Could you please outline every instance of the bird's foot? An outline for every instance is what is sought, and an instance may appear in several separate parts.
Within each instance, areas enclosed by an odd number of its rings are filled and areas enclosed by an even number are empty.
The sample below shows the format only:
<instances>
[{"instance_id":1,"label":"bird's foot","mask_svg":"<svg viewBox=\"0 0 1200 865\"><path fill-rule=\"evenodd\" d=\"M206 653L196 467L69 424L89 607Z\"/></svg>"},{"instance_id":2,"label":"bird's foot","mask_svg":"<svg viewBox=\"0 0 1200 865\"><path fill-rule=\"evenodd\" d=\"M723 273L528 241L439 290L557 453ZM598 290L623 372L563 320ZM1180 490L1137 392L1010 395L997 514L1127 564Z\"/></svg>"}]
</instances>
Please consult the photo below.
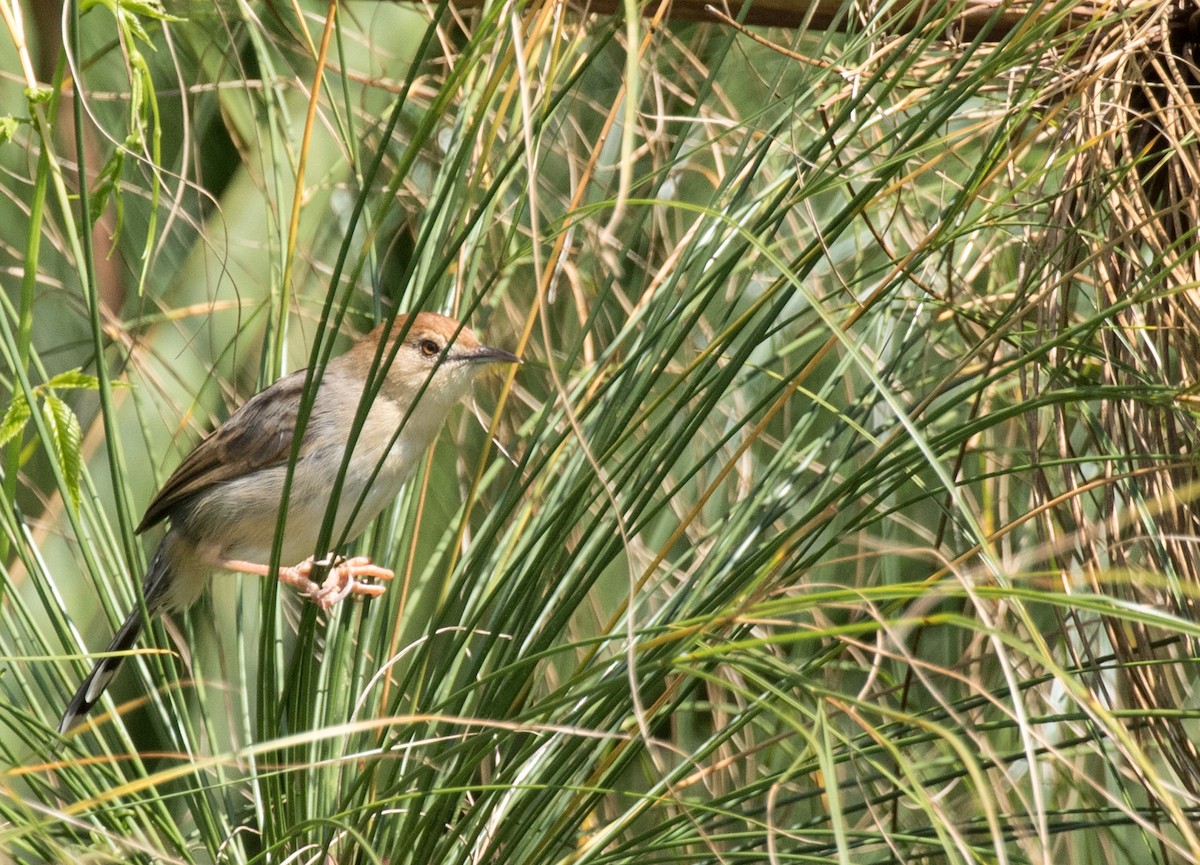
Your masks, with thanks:
<instances>
[{"instance_id":1,"label":"bird's foot","mask_svg":"<svg viewBox=\"0 0 1200 865\"><path fill-rule=\"evenodd\" d=\"M366 597L378 597L385 592L386 586L377 582L364 582L363 580L378 580L389 581L395 577L391 570L373 564L369 557L361 556L347 558L334 555L319 560L313 556L290 569L281 569L280 579L299 589L326 611L352 595ZM317 568L329 569L323 583L318 584L311 579L312 571ZM292 572L285 577L283 570Z\"/></svg>"},{"instance_id":2,"label":"bird's foot","mask_svg":"<svg viewBox=\"0 0 1200 865\"><path fill-rule=\"evenodd\" d=\"M391 570L373 564L369 558L364 556L347 558L335 555L330 555L320 561L314 556L294 566L279 568L275 576L283 583L299 590L327 611L341 601L352 595L363 597L378 597L385 592L387 586L374 582L364 582L364 580L378 580L389 581L395 577ZM229 570L265 576L271 575L265 565L250 562L230 560L220 560L219 564ZM312 572L317 568L329 570L324 580L320 585L312 580Z\"/></svg>"}]
</instances>

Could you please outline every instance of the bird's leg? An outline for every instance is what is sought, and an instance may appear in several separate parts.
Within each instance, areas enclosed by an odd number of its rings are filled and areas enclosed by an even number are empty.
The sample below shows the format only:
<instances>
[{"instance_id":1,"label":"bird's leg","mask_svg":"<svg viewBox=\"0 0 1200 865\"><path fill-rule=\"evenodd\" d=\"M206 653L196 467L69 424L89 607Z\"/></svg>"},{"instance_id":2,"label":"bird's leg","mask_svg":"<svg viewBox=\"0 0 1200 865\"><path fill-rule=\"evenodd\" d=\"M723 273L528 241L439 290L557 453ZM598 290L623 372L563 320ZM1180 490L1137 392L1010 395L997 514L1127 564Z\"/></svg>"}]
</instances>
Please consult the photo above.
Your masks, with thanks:
<instances>
[{"instance_id":1,"label":"bird's leg","mask_svg":"<svg viewBox=\"0 0 1200 865\"><path fill-rule=\"evenodd\" d=\"M266 577L275 577L283 583L298 589L326 610L351 595L378 597L384 593L386 586L375 583L360 582L364 578L390 581L395 576L391 570L375 565L365 556L347 558L331 555L319 561L314 556L294 566L280 568L274 572L266 565L246 561L221 559L217 564L228 570ZM318 584L311 579L312 570L317 567L328 568L328 573L323 583Z\"/></svg>"}]
</instances>

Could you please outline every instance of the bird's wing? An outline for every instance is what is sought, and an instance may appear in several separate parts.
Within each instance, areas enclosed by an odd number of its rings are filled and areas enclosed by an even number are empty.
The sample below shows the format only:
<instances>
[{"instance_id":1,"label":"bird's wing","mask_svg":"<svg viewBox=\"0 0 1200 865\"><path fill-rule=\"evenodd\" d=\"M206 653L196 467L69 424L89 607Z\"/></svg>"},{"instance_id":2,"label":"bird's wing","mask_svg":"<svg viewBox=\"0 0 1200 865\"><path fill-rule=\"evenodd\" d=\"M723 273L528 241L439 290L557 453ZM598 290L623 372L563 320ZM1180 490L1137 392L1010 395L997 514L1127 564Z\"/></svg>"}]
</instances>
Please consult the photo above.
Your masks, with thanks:
<instances>
[{"instance_id":1,"label":"bird's wing","mask_svg":"<svg viewBox=\"0 0 1200 865\"><path fill-rule=\"evenodd\" d=\"M166 519L176 506L191 496L217 484L286 462L289 458L306 371L298 370L274 383L247 401L224 423L202 440L179 465L150 503L136 531L140 533Z\"/></svg>"}]
</instances>

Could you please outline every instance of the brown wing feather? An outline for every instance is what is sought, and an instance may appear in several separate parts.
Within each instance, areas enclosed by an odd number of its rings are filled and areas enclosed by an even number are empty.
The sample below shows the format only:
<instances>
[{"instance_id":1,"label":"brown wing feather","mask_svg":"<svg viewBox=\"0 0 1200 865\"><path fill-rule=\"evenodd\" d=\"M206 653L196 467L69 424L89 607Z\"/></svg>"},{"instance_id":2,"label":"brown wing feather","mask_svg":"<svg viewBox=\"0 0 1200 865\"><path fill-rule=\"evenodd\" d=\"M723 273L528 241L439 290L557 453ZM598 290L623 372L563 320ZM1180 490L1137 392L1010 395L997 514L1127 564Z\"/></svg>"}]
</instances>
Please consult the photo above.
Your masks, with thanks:
<instances>
[{"instance_id":1,"label":"brown wing feather","mask_svg":"<svg viewBox=\"0 0 1200 865\"><path fill-rule=\"evenodd\" d=\"M180 464L153 499L136 531L140 533L169 517L176 506L192 496L215 485L286 461L290 454L300 397L303 389L305 370L299 370L277 381L247 401L219 427L202 440Z\"/></svg>"}]
</instances>

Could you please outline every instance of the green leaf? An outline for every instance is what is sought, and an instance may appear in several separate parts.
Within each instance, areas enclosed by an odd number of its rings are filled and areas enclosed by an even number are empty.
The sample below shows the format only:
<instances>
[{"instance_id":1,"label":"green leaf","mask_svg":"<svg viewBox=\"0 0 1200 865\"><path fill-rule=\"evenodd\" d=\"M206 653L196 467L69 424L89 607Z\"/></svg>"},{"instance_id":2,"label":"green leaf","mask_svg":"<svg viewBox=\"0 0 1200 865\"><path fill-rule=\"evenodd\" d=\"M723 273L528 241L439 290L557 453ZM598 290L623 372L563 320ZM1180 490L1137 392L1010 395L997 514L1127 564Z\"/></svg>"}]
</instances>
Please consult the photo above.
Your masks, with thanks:
<instances>
[{"instance_id":1,"label":"green leaf","mask_svg":"<svg viewBox=\"0 0 1200 865\"><path fill-rule=\"evenodd\" d=\"M72 506L77 509L79 504L82 468L80 449L82 438L82 431L78 419L66 402L56 396L50 394L45 396L42 408L43 415L51 436L51 446L60 465Z\"/></svg>"},{"instance_id":2,"label":"green leaf","mask_svg":"<svg viewBox=\"0 0 1200 865\"><path fill-rule=\"evenodd\" d=\"M14 137L21 122L11 115L0 116L0 144L6 143Z\"/></svg>"},{"instance_id":3,"label":"green leaf","mask_svg":"<svg viewBox=\"0 0 1200 865\"><path fill-rule=\"evenodd\" d=\"M175 23L187 20L183 18L167 13L162 3L151 0L123 0L118 4L121 10L129 12L159 21Z\"/></svg>"},{"instance_id":4,"label":"green leaf","mask_svg":"<svg viewBox=\"0 0 1200 865\"><path fill-rule=\"evenodd\" d=\"M57 374L44 384L43 387L57 390L76 389L97 390L99 386L99 381L97 377L83 372L77 368Z\"/></svg>"},{"instance_id":5,"label":"green leaf","mask_svg":"<svg viewBox=\"0 0 1200 865\"><path fill-rule=\"evenodd\" d=\"M7 444L22 433L31 415L31 411L23 393L17 391L12 401L5 412L3 419L0 423L0 447Z\"/></svg>"},{"instance_id":6,"label":"green leaf","mask_svg":"<svg viewBox=\"0 0 1200 865\"><path fill-rule=\"evenodd\" d=\"M44 85L40 85L35 87L26 87L23 92L27 100L32 104L44 104L49 102L53 95L53 89Z\"/></svg>"},{"instance_id":7,"label":"green leaf","mask_svg":"<svg viewBox=\"0 0 1200 865\"><path fill-rule=\"evenodd\" d=\"M114 150L112 154L98 174L97 179L90 202L90 218L93 223L99 219L108 203L110 197L114 197L120 207L120 180L123 168L125 156L125 151L119 148Z\"/></svg>"},{"instance_id":8,"label":"green leaf","mask_svg":"<svg viewBox=\"0 0 1200 865\"><path fill-rule=\"evenodd\" d=\"M148 33L137 16L122 8L118 10L118 18L121 23L136 39L148 44L152 44Z\"/></svg>"}]
</instances>

